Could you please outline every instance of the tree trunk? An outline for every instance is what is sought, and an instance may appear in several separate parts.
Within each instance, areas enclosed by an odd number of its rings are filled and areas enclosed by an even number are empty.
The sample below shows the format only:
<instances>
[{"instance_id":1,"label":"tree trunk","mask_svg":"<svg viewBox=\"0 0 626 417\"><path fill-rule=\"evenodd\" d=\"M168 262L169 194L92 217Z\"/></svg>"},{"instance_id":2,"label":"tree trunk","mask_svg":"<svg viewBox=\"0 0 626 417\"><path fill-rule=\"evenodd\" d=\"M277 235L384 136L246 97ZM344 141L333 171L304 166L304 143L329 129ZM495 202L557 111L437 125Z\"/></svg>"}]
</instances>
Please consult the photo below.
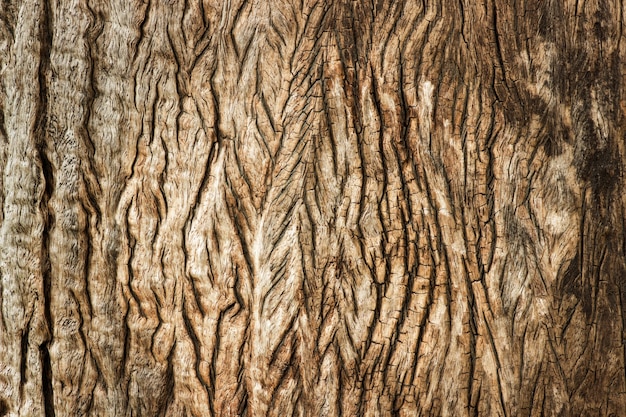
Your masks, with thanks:
<instances>
[{"instance_id":1,"label":"tree trunk","mask_svg":"<svg viewBox=\"0 0 626 417\"><path fill-rule=\"evenodd\" d=\"M595 0L289 1L0 0L0 416L626 416L626 253L625 132L626 45L622 32L626 5L616 0Z\"/></svg>"}]
</instances>

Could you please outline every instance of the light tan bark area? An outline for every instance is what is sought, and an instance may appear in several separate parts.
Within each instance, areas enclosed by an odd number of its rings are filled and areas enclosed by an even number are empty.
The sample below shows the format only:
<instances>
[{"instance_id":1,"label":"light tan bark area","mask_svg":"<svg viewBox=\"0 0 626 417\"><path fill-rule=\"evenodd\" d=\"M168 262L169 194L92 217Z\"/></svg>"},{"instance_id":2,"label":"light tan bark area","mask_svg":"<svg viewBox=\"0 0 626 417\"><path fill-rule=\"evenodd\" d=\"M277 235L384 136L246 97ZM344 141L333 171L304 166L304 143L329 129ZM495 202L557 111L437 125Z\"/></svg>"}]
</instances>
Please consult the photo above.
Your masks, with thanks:
<instances>
[{"instance_id":1,"label":"light tan bark area","mask_svg":"<svg viewBox=\"0 0 626 417\"><path fill-rule=\"evenodd\" d=\"M216 0L0 0L0 416L626 416L626 265L624 169L625 4L614 0L446 0L440 1Z\"/></svg>"}]
</instances>

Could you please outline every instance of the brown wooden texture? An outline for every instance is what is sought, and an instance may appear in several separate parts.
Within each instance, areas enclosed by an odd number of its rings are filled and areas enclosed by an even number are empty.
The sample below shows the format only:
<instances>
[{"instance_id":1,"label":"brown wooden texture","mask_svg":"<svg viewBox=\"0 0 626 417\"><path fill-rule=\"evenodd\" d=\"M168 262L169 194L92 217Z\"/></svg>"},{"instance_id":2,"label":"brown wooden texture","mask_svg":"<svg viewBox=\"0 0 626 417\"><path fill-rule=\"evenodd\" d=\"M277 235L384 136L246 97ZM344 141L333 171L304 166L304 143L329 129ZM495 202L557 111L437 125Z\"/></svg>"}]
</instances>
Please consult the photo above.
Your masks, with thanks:
<instances>
[{"instance_id":1,"label":"brown wooden texture","mask_svg":"<svg viewBox=\"0 0 626 417\"><path fill-rule=\"evenodd\" d=\"M0 416L626 416L626 263L624 194L626 53L622 30L626 6L617 0L443 0L439 1L253 0L0 0Z\"/></svg>"}]
</instances>

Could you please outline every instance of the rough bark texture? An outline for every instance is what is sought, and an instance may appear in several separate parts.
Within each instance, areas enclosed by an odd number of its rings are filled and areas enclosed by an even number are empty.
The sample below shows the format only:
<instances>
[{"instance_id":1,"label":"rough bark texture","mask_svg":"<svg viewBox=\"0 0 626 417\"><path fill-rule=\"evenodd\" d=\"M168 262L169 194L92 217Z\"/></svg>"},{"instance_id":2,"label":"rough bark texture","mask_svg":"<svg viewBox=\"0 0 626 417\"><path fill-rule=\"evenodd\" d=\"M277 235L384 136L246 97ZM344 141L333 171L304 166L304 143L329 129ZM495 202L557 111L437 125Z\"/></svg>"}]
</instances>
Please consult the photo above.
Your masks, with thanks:
<instances>
[{"instance_id":1,"label":"rough bark texture","mask_svg":"<svg viewBox=\"0 0 626 417\"><path fill-rule=\"evenodd\" d=\"M617 0L268 1L0 0L0 416L626 416L625 329L626 317L625 164L626 53L622 30L626 5Z\"/></svg>"}]
</instances>

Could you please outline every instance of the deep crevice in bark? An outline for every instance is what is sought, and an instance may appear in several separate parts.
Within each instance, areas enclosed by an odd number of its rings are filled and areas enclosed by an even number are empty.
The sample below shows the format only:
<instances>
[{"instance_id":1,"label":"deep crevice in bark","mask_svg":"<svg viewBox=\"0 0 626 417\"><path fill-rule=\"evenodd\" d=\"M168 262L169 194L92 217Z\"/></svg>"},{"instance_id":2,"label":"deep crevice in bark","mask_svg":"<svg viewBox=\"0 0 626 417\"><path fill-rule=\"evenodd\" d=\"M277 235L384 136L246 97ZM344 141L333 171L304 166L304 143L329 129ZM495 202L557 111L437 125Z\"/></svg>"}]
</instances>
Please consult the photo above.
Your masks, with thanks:
<instances>
[{"instance_id":1,"label":"deep crevice in bark","mask_svg":"<svg viewBox=\"0 0 626 417\"><path fill-rule=\"evenodd\" d=\"M54 192L54 169L46 153L46 147L51 145L48 141L48 78L50 74L50 54L52 45L53 29L50 23L51 15L49 0L41 0L43 4L41 12L39 25L41 46L39 75L38 73L40 95L38 113L38 122L36 128L37 140L36 144L43 174L44 190L41 200L40 208L44 218L44 227L42 235L41 259L43 296L43 310L48 340L44 340L39 347L42 370L41 374L42 394L45 417L52 417L56 415L55 410L52 365L48 348L53 332L53 324L51 316L51 269L49 248L50 244L50 231L55 222L54 215L49 208L48 203Z\"/></svg>"},{"instance_id":2,"label":"deep crevice in bark","mask_svg":"<svg viewBox=\"0 0 626 417\"><path fill-rule=\"evenodd\" d=\"M47 344L40 345L40 350L42 365L42 385L44 404L45 417L55 417L56 415L54 404L54 390L52 382L53 375L52 374L52 368Z\"/></svg>"}]
</instances>

